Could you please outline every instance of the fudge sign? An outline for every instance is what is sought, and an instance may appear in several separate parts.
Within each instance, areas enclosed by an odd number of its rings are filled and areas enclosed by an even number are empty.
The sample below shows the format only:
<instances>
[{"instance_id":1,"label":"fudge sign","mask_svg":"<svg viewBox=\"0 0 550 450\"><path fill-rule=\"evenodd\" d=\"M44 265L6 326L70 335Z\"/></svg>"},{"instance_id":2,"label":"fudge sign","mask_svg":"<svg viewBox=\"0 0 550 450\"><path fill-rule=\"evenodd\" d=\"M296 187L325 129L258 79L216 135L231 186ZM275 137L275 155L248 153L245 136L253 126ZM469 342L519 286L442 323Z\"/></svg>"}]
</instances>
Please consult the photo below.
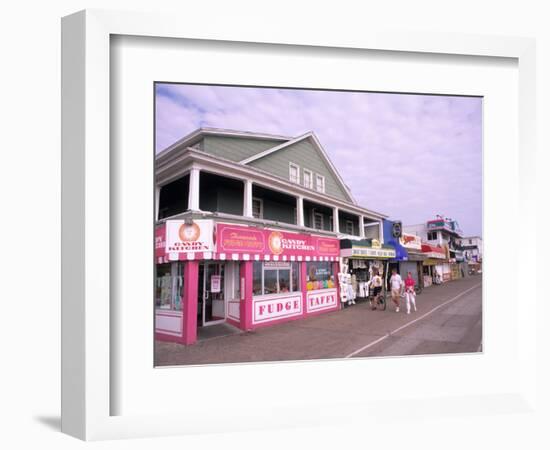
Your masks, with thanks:
<instances>
[{"instance_id":1,"label":"fudge sign","mask_svg":"<svg viewBox=\"0 0 550 450\"><path fill-rule=\"evenodd\" d=\"M302 298L300 294L286 297L281 297L273 299L254 299L253 318L253 324L267 322L289 317L300 315L302 314Z\"/></svg>"}]
</instances>

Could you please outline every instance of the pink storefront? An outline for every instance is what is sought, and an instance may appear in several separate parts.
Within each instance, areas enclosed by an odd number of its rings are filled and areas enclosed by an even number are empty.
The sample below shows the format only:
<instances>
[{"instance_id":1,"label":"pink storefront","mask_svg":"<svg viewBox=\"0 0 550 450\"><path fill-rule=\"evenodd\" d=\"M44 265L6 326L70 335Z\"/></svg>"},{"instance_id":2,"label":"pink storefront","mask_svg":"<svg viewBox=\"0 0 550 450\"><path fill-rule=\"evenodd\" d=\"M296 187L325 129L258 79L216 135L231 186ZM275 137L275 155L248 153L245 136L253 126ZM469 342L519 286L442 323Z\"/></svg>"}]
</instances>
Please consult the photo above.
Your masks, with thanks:
<instances>
[{"instance_id":1,"label":"pink storefront","mask_svg":"<svg viewBox=\"0 0 550 450\"><path fill-rule=\"evenodd\" d=\"M339 239L317 235L238 224L220 223L213 220L169 221L157 227L155 239L156 277L155 312L155 335L157 339L189 344L194 343L201 328L223 323L229 324L242 330L252 330L339 309L337 277L338 269Z\"/></svg>"}]
</instances>

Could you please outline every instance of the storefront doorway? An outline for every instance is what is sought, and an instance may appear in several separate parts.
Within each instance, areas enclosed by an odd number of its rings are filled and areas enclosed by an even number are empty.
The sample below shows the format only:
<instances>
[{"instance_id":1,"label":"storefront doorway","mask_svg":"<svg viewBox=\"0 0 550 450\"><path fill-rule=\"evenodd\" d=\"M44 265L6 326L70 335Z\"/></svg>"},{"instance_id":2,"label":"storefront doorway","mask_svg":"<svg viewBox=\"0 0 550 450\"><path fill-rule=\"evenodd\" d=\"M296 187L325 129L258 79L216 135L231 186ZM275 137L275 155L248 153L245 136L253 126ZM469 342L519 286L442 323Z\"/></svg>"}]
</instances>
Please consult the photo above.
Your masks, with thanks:
<instances>
[{"instance_id":1,"label":"storefront doorway","mask_svg":"<svg viewBox=\"0 0 550 450\"><path fill-rule=\"evenodd\" d=\"M199 265L198 293L197 324L199 327L217 324L224 322L226 318L225 295L224 291L225 277L225 264L218 262L201 262Z\"/></svg>"}]
</instances>

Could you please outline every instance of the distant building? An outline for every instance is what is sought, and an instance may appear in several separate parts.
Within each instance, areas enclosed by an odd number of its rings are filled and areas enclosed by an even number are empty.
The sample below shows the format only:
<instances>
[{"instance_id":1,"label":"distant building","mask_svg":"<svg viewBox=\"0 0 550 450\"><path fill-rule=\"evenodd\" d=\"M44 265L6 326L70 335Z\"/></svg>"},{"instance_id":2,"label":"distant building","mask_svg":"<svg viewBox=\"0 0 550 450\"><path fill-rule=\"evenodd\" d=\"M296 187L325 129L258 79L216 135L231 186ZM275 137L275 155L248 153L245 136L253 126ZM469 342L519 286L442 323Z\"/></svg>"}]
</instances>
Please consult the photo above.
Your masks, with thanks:
<instances>
[{"instance_id":1,"label":"distant building","mask_svg":"<svg viewBox=\"0 0 550 450\"><path fill-rule=\"evenodd\" d=\"M480 270L483 259L483 241L481 237L477 236L465 236L460 239L460 243L464 251L465 259L472 270Z\"/></svg>"},{"instance_id":2,"label":"distant building","mask_svg":"<svg viewBox=\"0 0 550 450\"><path fill-rule=\"evenodd\" d=\"M404 225L403 232L418 236L426 243L423 250L427 253L437 253L439 248L445 252L445 260L434 262L435 275L439 274L442 281L446 281L462 277L468 275L468 267L465 258L464 250L461 243L462 233L457 221L452 219L437 215L436 219L430 220L425 223L414 225ZM425 265L430 261L428 260Z\"/></svg>"}]
</instances>

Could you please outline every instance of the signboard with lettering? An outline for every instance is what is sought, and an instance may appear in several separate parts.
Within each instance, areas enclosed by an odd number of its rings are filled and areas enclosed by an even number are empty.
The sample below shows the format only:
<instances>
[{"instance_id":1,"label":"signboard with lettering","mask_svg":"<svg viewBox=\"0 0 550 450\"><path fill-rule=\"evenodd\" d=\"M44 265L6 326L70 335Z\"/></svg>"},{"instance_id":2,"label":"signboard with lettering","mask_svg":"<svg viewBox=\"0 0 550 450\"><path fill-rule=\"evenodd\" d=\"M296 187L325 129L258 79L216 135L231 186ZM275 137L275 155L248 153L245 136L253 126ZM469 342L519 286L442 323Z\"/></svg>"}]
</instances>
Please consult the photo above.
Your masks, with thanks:
<instances>
[{"instance_id":1,"label":"signboard with lettering","mask_svg":"<svg viewBox=\"0 0 550 450\"><path fill-rule=\"evenodd\" d=\"M396 254L395 249L391 248L383 248L375 249L377 248L358 246L354 246L354 247L341 250L341 256L344 257L369 258L395 258Z\"/></svg>"},{"instance_id":2,"label":"signboard with lettering","mask_svg":"<svg viewBox=\"0 0 550 450\"><path fill-rule=\"evenodd\" d=\"M253 301L254 302L252 323L256 324L268 322L290 317L299 316L302 314L302 297L300 292L289 296L281 297L269 298L255 297Z\"/></svg>"},{"instance_id":3,"label":"signboard with lettering","mask_svg":"<svg viewBox=\"0 0 550 450\"><path fill-rule=\"evenodd\" d=\"M213 293L219 293L221 290L221 276L219 275L211 275L211 282L210 291Z\"/></svg>"},{"instance_id":4,"label":"signboard with lettering","mask_svg":"<svg viewBox=\"0 0 550 450\"><path fill-rule=\"evenodd\" d=\"M209 252L214 250L213 236L213 220L196 220L186 223L186 221L173 220L166 222L166 253L173 253L204 252Z\"/></svg>"},{"instance_id":5,"label":"signboard with lettering","mask_svg":"<svg viewBox=\"0 0 550 450\"><path fill-rule=\"evenodd\" d=\"M421 237L416 235L405 233L404 232L399 240L399 241L402 246L408 249L410 249L421 250L422 246Z\"/></svg>"},{"instance_id":6,"label":"signboard with lettering","mask_svg":"<svg viewBox=\"0 0 550 450\"><path fill-rule=\"evenodd\" d=\"M307 292L306 303L306 307L307 313L330 309L335 309L337 306L337 289L320 289L322 290L309 291Z\"/></svg>"},{"instance_id":7,"label":"signboard with lettering","mask_svg":"<svg viewBox=\"0 0 550 450\"><path fill-rule=\"evenodd\" d=\"M338 239L269 229L259 229L251 227L217 223L216 230L217 252L222 253L238 252L252 254L260 254L278 256L285 256L338 257L340 249Z\"/></svg>"}]
</instances>

